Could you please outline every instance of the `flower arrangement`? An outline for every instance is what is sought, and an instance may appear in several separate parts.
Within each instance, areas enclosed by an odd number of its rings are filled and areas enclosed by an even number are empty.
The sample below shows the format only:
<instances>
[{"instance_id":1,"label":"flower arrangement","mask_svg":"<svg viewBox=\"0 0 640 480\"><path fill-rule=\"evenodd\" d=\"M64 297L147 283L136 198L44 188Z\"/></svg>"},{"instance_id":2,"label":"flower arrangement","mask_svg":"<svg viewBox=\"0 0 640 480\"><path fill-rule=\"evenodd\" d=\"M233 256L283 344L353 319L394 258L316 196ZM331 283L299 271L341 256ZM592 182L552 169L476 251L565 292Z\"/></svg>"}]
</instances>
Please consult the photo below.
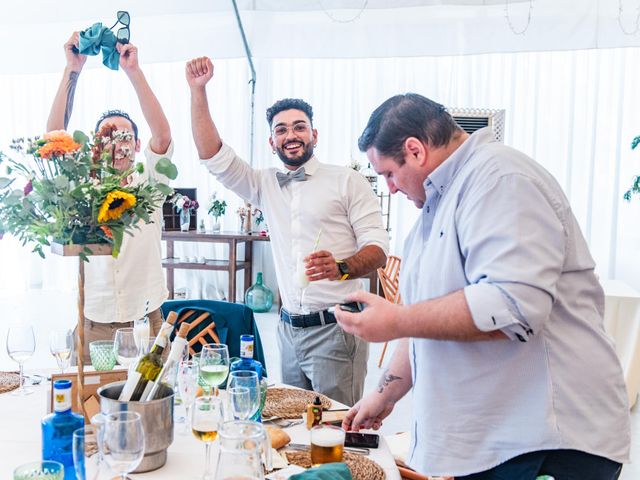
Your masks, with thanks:
<instances>
[{"instance_id":1,"label":"flower arrangement","mask_svg":"<svg viewBox=\"0 0 640 480\"><path fill-rule=\"evenodd\" d=\"M106 124L91 138L79 130L72 135L64 131L52 131L39 138L16 139L11 143L12 157L0 152L0 166L4 167L4 174L0 174L0 239L6 231L25 243L34 244L33 250L44 258L44 248L54 241L65 245L105 243L112 245L112 256L118 256L125 232L132 235L141 221L149 224L151 214L173 190L167 185L150 178L134 183L130 180L144 172L144 164L133 165L130 131L119 131L113 124ZM170 160L163 158L155 166L156 171L170 179L176 179L177 169ZM86 246L79 255L86 262L91 250Z\"/></svg>"},{"instance_id":2,"label":"flower arrangement","mask_svg":"<svg viewBox=\"0 0 640 480\"><path fill-rule=\"evenodd\" d=\"M182 211L195 212L199 208L199 204L197 200L191 200L188 196L177 193L172 197L172 202L177 212L182 213Z\"/></svg>"},{"instance_id":3,"label":"flower arrangement","mask_svg":"<svg viewBox=\"0 0 640 480\"><path fill-rule=\"evenodd\" d=\"M211 197L210 204L208 211L208 213L215 217L219 217L225 214L226 210L227 204L225 200L220 201L217 197L217 192L214 192Z\"/></svg>"},{"instance_id":4,"label":"flower arrangement","mask_svg":"<svg viewBox=\"0 0 640 480\"><path fill-rule=\"evenodd\" d=\"M624 194L624 198L627 202L631 200L633 194L640 195L640 175L636 176L632 185ZM640 143L640 136L636 136L633 140L631 146L632 150L636 148Z\"/></svg>"},{"instance_id":5,"label":"flower arrangement","mask_svg":"<svg viewBox=\"0 0 640 480\"><path fill-rule=\"evenodd\" d=\"M358 161L358 160L352 157L348 167L356 171L360 171L362 167L362 166Z\"/></svg>"}]
</instances>

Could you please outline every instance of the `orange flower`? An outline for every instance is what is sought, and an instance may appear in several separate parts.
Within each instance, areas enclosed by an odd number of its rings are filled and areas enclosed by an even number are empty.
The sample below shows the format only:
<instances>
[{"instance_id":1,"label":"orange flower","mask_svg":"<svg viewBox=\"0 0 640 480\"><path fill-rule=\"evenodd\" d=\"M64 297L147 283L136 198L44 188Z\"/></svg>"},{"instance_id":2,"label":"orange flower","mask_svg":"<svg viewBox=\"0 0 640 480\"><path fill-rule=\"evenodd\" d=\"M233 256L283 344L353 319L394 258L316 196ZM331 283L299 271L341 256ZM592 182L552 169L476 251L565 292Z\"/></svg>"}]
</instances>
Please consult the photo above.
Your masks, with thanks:
<instances>
[{"instance_id":1,"label":"orange flower","mask_svg":"<svg viewBox=\"0 0 640 480\"><path fill-rule=\"evenodd\" d=\"M66 132L61 130L57 130L48 133L44 135L44 139L48 142L37 150L41 158L49 159L55 156L59 156L77 151L80 147L79 143L74 142L72 137Z\"/></svg>"},{"instance_id":2,"label":"orange flower","mask_svg":"<svg viewBox=\"0 0 640 480\"><path fill-rule=\"evenodd\" d=\"M111 227L109 227L105 225L100 226L100 227L103 231L106 237L113 239L113 234L110 228Z\"/></svg>"}]
</instances>

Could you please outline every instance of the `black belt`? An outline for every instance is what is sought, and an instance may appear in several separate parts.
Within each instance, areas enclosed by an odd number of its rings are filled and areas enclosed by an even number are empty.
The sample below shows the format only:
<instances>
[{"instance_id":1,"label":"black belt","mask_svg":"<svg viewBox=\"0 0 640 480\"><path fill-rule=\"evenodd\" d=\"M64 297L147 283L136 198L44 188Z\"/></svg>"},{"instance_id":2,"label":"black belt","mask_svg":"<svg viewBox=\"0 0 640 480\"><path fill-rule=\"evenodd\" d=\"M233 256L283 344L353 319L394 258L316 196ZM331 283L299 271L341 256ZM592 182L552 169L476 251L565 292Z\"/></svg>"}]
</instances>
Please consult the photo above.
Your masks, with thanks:
<instances>
[{"instance_id":1,"label":"black belt","mask_svg":"<svg viewBox=\"0 0 640 480\"><path fill-rule=\"evenodd\" d=\"M290 324L294 327L300 328L304 328L324 325L333 324L337 322L334 314L326 310L321 311L309 314L290 314L286 309L282 308L280 312L280 316L282 320Z\"/></svg>"}]
</instances>

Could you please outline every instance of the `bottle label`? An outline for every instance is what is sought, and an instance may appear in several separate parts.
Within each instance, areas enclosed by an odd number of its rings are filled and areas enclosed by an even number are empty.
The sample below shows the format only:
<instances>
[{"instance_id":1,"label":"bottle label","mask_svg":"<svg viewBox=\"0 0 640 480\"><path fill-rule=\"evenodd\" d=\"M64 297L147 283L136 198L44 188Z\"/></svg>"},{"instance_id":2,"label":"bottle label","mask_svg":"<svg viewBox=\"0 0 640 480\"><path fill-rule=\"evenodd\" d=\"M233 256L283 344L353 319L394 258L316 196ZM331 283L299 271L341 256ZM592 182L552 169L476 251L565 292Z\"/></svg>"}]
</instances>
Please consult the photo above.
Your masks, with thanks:
<instances>
[{"instance_id":1,"label":"bottle label","mask_svg":"<svg viewBox=\"0 0 640 480\"><path fill-rule=\"evenodd\" d=\"M119 397L119 401L130 401L135 390L139 382L142 377L142 374L136 370L130 370L128 374L127 380Z\"/></svg>"},{"instance_id":2,"label":"bottle label","mask_svg":"<svg viewBox=\"0 0 640 480\"><path fill-rule=\"evenodd\" d=\"M246 338L241 338L240 352L240 356L243 358L248 358L252 359L253 358L253 354L254 346L253 338L252 336L250 340L244 339Z\"/></svg>"},{"instance_id":3,"label":"bottle label","mask_svg":"<svg viewBox=\"0 0 640 480\"><path fill-rule=\"evenodd\" d=\"M72 408L71 393L71 388L66 388L64 389L54 389L54 412L64 412Z\"/></svg>"}]
</instances>

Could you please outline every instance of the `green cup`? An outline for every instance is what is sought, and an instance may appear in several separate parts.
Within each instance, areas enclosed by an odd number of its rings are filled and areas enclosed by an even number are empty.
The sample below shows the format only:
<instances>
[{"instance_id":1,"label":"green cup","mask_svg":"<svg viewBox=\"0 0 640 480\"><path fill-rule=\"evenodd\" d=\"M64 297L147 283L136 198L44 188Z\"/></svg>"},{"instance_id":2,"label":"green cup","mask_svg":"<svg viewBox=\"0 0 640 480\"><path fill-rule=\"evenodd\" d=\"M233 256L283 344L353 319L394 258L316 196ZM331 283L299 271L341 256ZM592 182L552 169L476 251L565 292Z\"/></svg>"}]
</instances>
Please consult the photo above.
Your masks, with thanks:
<instances>
[{"instance_id":1,"label":"green cup","mask_svg":"<svg viewBox=\"0 0 640 480\"><path fill-rule=\"evenodd\" d=\"M89 347L90 357L93 366L96 371L105 371L112 370L116 363L116 358L114 350L114 342L111 340L98 340L90 343Z\"/></svg>"},{"instance_id":2,"label":"green cup","mask_svg":"<svg viewBox=\"0 0 640 480\"><path fill-rule=\"evenodd\" d=\"M13 477L14 480L64 480L64 467L61 463L54 461L40 461L36 462L32 462L21 465L14 470Z\"/></svg>"}]
</instances>

